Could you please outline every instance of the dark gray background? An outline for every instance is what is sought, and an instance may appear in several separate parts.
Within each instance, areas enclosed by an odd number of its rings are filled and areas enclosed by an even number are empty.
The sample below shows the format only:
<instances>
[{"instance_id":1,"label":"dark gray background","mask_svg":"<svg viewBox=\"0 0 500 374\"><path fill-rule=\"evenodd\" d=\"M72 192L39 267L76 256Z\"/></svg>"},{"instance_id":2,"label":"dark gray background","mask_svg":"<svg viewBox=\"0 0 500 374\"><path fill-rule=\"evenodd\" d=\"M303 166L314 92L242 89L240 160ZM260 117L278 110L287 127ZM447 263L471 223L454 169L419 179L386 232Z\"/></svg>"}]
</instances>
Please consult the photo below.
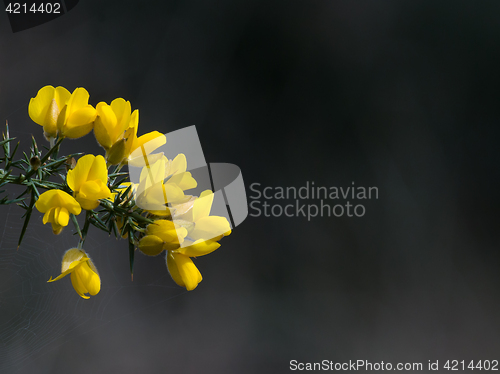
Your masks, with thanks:
<instances>
[{"instance_id":1,"label":"dark gray background","mask_svg":"<svg viewBox=\"0 0 500 374\"><path fill-rule=\"evenodd\" d=\"M301 361L365 359L375 362L422 362L442 360L500 359L498 216L500 182L498 173L500 3L496 1L216 1L81 1L67 16L13 35L4 13L0 13L0 119L10 121L13 134L27 147L32 133L43 143L41 127L29 121L27 102L43 85L83 86L90 92L92 105L122 96L140 110L140 134L154 130L167 132L196 124L207 162L232 162L240 167L247 187L256 181L265 186L303 186L308 180L324 186L378 186L380 199L368 202L364 218L248 218L213 254L196 260L205 279L195 291L188 293L176 287L167 275L163 259L138 256L133 283L129 280L127 242L111 239L94 229L86 246L102 275L102 293L86 301L78 298L67 279L48 285L45 280L58 274L62 252L77 243L69 228L56 238L41 223L41 215L35 215L24 246L15 251L22 210L14 206L2 208L0 252L0 362L1 373L161 373L286 373L291 359ZM101 152L92 136L63 144L63 151Z\"/></svg>"}]
</instances>

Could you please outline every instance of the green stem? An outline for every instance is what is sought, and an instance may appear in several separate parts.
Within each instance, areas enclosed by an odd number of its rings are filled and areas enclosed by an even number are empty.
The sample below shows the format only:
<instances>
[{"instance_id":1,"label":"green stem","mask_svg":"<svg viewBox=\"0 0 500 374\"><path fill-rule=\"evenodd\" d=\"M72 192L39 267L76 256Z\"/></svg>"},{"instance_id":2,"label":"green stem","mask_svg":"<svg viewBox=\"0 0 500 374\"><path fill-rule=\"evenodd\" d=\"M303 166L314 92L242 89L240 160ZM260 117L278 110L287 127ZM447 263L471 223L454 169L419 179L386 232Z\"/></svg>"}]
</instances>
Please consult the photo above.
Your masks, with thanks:
<instances>
[{"instance_id":1,"label":"green stem","mask_svg":"<svg viewBox=\"0 0 500 374\"><path fill-rule=\"evenodd\" d=\"M90 226L90 221L91 213L92 212L87 210L86 212L84 228L83 229L81 232L82 236L78 244L78 248L80 249L82 248L84 243Z\"/></svg>"}]
</instances>

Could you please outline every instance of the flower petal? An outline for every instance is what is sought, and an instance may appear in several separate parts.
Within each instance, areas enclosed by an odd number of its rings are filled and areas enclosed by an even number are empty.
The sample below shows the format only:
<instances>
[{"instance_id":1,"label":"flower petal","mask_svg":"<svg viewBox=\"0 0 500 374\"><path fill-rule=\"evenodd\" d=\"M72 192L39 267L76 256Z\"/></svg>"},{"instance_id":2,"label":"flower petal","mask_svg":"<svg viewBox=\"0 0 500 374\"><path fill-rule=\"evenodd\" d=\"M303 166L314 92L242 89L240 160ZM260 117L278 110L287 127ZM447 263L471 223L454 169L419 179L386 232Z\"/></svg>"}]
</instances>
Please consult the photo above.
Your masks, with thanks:
<instances>
[{"instance_id":1,"label":"flower petal","mask_svg":"<svg viewBox=\"0 0 500 374\"><path fill-rule=\"evenodd\" d=\"M148 225L146 231L146 235L154 235L158 237L165 243L174 243L178 244L183 242L185 237L187 236L187 231L184 227L180 227L176 225L170 220L157 220L153 223Z\"/></svg>"},{"instance_id":2,"label":"flower petal","mask_svg":"<svg viewBox=\"0 0 500 374\"><path fill-rule=\"evenodd\" d=\"M67 114L70 114L88 105L89 95L89 94L85 88L79 87L74 90L69 99L67 105Z\"/></svg>"},{"instance_id":3,"label":"flower petal","mask_svg":"<svg viewBox=\"0 0 500 374\"><path fill-rule=\"evenodd\" d=\"M74 169L70 170L67 175L67 181L68 185L72 190L76 192L80 190L81 186L87 179L90 170L93 164L95 157L94 155L89 154L80 158L77 163Z\"/></svg>"},{"instance_id":4,"label":"flower petal","mask_svg":"<svg viewBox=\"0 0 500 374\"><path fill-rule=\"evenodd\" d=\"M163 240L157 236L153 235L146 235L140 240L139 245L139 249L145 254L149 256L156 256L160 254L163 250Z\"/></svg>"},{"instance_id":5,"label":"flower petal","mask_svg":"<svg viewBox=\"0 0 500 374\"><path fill-rule=\"evenodd\" d=\"M70 276L73 287L79 296L80 296L85 299L89 299L90 297L84 294L88 292L87 290L84 286L80 278L76 272L72 272Z\"/></svg>"},{"instance_id":6,"label":"flower petal","mask_svg":"<svg viewBox=\"0 0 500 374\"><path fill-rule=\"evenodd\" d=\"M186 156L183 154L178 154L172 161L170 167L169 173L166 175L172 175L180 173L186 172L187 168L187 163Z\"/></svg>"},{"instance_id":7,"label":"flower petal","mask_svg":"<svg viewBox=\"0 0 500 374\"><path fill-rule=\"evenodd\" d=\"M198 239L193 244L183 247L179 247L178 252L190 257L196 257L206 255L214 251L220 247L220 244L217 242L212 240L208 240ZM183 243L186 244L186 242Z\"/></svg>"},{"instance_id":8,"label":"flower petal","mask_svg":"<svg viewBox=\"0 0 500 374\"><path fill-rule=\"evenodd\" d=\"M77 277L81 280L83 285L87 291L91 295L95 295L99 293L101 284L99 276L96 272L92 270L88 263L84 263L75 270Z\"/></svg>"},{"instance_id":9,"label":"flower petal","mask_svg":"<svg viewBox=\"0 0 500 374\"><path fill-rule=\"evenodd\" d=\"M59 86L55 88L54 97L56 101L57 105L60 111L66 105L69 100L71 96L71 93L65 88L61 86Z\"/></svg>"},{"instance_id":10,"label":"flower petal","mask_svg":"<svg viewBox=\"0 0 500 374\"><path fill-rule=\"evenodd\" d=\"M190 258L184 255L180 254L172 253L172 256L177 266L178 272L185 286L188 291L192 290L196 288L199 282L201 282L202 278L201 274Z\"/></svg>"},{"instance_id":11,"label":"flower petal","mask_svg":"<svg viewBox=\"0 0 500 374\"><path fill-rule=\"evenodd\" d=\"M69 221L69 214L68 210L64 207L58 207L60 208L56 208L55 217L55 221L58 225L63 226L67 226Z\"/></svg>"},{"instance_id":12,"label":"flower petal","mask_svg":"<svg viewBox=\"0 0 500 374\"><path fill-rule=\"evenodd\" d=\"M70 268L72 268L78 264L71 265L75 262L79 262L82 258L87 257L85 252L77 248L73 248L68 250L64 253L62 263L61 272L64 272Z\"/></svg>"},{"instance_id":13,"label":"flower petal","mask_svg":"<svg viewBox=\"0 0 500 374\"><path fill-rule=\"evenodd\" d=\"M131 114L131 106L130 102L125 100L122 98L117 98L111 102L110 106L115 114L117 119L117 123L115 127L115 134L121 134L129 127Z\"/></svg>"},{"instance_id":14,"label":"flower petal","mask_svg":"<svg viewBox=\"0 0 500 374\"><path fill-rule=\"evenodd\" d=\"M99 156L96 156L90 169L87 178L87 180L99 180L106 185L108 177L108 173L106 165L106 161L102 155L97 155Z\"/></svg>"},{"instance_id":15,"label":"flower petal","mask_svg":"<svg viewBox=\"0 0 500 374\"><path fill-rule=\"evenodd\" d=\"M168 271L171 277L174 281L176 283L180 286L182 287L186 287L184 282L179 272L179 270L172 253L168 250L166 257L166 263Z\"/></svg>"},{"instance_id":16,"label":"flower petal","mask_svg":"<svg viewBox=\"0 0 500 374\"><path fill-rule=\"evenodd\" d=\"M166 143L166 139L165 135L157 131L153 131L143 135L138 138L134 143L132 147L132 152L139 149L142 149L142 152L148 155L158 148Z\"/></svg>"},{"instance_id":17,"label":"flower petal","mask_svg":"<svg viewBox=\"0 0 500 374\"><path fill-rule=\"evenodd\" d=\"M96 112L94 108L90 105L89 105L74 112L69 115L66 123L63 127L61 132L63 136L73 139L77 139L86 135L93 129L93 122L96 117Z\"/></svg>"},{"instance_id":18,"label":"flower petal","mask_svg":"<svg viewBox=\"0 0 500 374\"><path fill-rule=\"evenodd\" d=\"M207 217L209 215L214 198L214 194L210 190L206 190L201 193L199 198L195 201L192 209L193 219L194 223L203 217Z\"/></svg>"},{"instance_id":19,"label":"flower petal","mask_svg":"<svg viewBox=\"0 0 500 374\"><path fill-rule=\"evenodd\" d=\"M60 190L50 190L43 193L36 202L35 207L42 213L46 212L53 207L64 206L69 212L77 215L82 211L78 203L72 196L65 192Z\"/></svg>"},{"instance_id":20,"label":"flower petal","mask_svg":"<svg viewBox=\"0 0 500 374\"><path fill-rule=\"evenodd\" d=\"M223 235L227 232L231 230L230 225L228 221L225 217L217 216L210 216L204 217L196 221L194 230L190 233L190 237L196 240L201 239L209 239L220 240L218 237Z\"/></svg>"},{"instance_id":21,"label":"flower petal","mask_svg":"<svg viewBox=\"0 0 500 374\"><path fill-rule=\"evenodd\" d=\"M169 179L167 183L177 184L176 185L183 190L187 190L198 187L197 186L197 182L192 176L190 172L184 172L174 175Z\"/></svg>"},{"instance_id":22,"label":"flower petal","mask_svg":"<svg viewBox=\"0 0 500 374\"><path fill-rule=\"evenodd\" d=\"M36 123L43 126L50 103L54 97L55 89L53 86L48 85L40 89L37 94L35 98L31 98L28 108L28 113L31 119Z\"/></svg>"},{"instance_id":23,"label":"flower petal","mask_svg":"<svg viewBox=\"0 0 500 374\"><path fill-rule=\"evenodd\" d=\"M57 277L53 279L52 278L51 276L48 282L51 282L56 281L64 277L70 273L73 272L76 266L80 265L80 264L89 260L88 258L82 258L81 260L71 263L69 268L65 271L63 272Z\"/></svg>"}]
</instances>

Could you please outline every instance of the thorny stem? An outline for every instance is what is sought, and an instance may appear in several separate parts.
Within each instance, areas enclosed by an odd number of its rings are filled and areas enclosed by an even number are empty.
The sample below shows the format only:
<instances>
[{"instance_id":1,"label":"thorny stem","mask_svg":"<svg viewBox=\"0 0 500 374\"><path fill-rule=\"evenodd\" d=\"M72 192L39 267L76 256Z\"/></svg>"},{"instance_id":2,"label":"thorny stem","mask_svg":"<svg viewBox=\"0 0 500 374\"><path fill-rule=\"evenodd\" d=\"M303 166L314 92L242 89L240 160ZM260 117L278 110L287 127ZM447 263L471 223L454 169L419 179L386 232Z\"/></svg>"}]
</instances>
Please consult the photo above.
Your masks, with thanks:
<instances>
[{"instance_id":1,"label":"thorny stem","mask_svg":"<svg viewBox=\"0 0 500 374\"><path fill-rule=\"evenodd\" d=\"M91 211L87 210L86 213L85 220L85 224L83 230L80 232L82 232L82 236L78 244L78 249L82 249L84 243L89 229L90 221Z\"/></svg>"}]
</instances>

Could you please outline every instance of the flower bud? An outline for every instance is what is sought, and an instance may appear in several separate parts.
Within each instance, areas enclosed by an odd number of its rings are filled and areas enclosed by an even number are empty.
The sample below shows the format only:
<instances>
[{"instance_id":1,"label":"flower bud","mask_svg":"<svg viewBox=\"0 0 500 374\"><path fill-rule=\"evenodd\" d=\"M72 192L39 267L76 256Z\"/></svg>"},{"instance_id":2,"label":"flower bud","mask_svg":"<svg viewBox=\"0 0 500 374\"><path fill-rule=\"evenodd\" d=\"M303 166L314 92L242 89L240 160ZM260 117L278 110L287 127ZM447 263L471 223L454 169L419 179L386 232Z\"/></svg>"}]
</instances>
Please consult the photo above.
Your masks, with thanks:
<instances>
[{"instance_id":1,"label":"flower bud","mask_svg":"<svg viewBox=\"0 0 500 374\"><path fill-rule=\"evenodd\" d=\"M126 139L122 139L113 144L113 145L109 150L106 155L107 162L112 165L116 165L121 163L124 159L125 157Z\"/></svg>"},{"instance_id":2,"label":"flower bud","mask_svg":"<svg viewBox=\"0 0 500 374\"><path fill-rule=\"evenodd\" d=\"M41 165L41 161L38 156L35 156L30 159L30 163L31 167L33 170L37 170Z\"/></svg>"},{"instance_id":3,"label":"flower bud","mask_svg":"<svg viewBox=\"0 0 500 374\"><path fill-rule=\"evenodd\" d=\"M73 157L70 159L66 160L65 165L66 170L67 172L75 168L76 164L76 161L74 157Z\"/></svg>"}]
</instances>

